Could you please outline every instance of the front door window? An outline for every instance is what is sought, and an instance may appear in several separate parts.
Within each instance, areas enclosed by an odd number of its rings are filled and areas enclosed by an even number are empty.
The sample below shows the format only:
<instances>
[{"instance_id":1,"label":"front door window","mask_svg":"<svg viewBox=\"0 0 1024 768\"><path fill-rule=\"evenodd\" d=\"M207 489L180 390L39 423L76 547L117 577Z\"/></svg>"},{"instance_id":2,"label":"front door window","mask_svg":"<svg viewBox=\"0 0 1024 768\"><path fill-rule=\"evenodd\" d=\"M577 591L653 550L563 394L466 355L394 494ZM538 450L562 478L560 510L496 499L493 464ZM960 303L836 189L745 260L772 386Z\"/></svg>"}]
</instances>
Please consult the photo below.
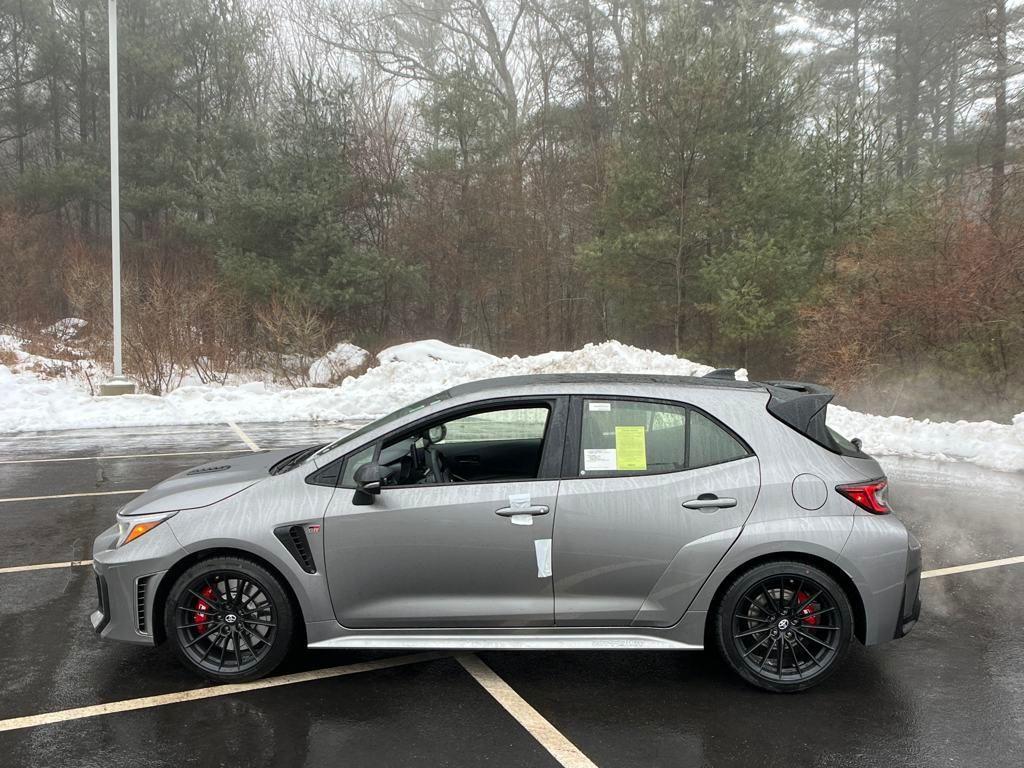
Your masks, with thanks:
<instances>
[{"instance_id":1,"label":"front door window","mask_svg":"<svg viewBox=\"0 0 1024 768\"><path fill-rule=\"evenodd\" d=\"M424 425L388 441L383 447L378 461L395 469L390 485L399 486L458 483L532 480L538 479L550 412L548 405L527 405L520 407L508 407L479 411Z\"/></svg>"}]
</instances>

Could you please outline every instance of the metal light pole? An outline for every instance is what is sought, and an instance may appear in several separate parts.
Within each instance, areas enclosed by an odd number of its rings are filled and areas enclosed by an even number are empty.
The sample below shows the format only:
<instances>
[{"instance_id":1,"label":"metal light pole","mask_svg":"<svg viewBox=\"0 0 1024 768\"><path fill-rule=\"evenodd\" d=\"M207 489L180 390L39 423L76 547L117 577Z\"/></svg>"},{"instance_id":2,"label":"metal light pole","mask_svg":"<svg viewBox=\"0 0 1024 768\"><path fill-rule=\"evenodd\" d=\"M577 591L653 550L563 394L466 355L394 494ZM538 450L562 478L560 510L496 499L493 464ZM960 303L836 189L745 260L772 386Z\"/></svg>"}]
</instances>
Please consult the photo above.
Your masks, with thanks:
<instances>
[{"instance_id":1,"label":"metal light pole","mask_svg":"<svg viewBox=\"0 0 1024 768\"><path fill-rule=\"evenodd\" d=\"M130 394L135 391L135 384L123 376L122 359L120 232L118 107L117 9L116 0L108 0L109 117L111 192L112 295L113 325L113 377L100 386L100 395Z\"/></svg>"}]
</instances>

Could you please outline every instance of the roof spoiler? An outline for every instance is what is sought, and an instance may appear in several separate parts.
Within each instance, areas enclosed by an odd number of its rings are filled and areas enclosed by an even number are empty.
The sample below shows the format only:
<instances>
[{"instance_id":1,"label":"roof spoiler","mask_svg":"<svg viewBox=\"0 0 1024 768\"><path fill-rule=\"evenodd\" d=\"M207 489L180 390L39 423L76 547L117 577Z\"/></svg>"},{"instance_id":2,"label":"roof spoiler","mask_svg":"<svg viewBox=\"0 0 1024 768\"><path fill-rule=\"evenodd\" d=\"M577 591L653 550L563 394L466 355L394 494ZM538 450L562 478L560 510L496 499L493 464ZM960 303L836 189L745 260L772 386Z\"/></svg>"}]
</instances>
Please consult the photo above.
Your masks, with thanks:
<instances>
[{"instance_id":1,"label":"roof spoiler","mask_svg":"<svg viewBox=\"0 0 1024 768\"><path fill-rule=\"evenodd\" d=\"M767 387L770 395L767 410L775 417L812 440L832 450L836 450L834 441L827 428L825 416L827 406L834 397L834 393L826 387L811 383L779 380L760 382Z\"/></svg>"},{"instance_id":2,"label":"roof spoiler","mask_svg":"<svg viewBox=\"0 0 1024 768\"><path fill-rule=\"evenodd\" d=\"M703 376L702 378L732 380L736 380L735 375L739 369L735 368L716 368Z\"/></svg>"}]
</instances>

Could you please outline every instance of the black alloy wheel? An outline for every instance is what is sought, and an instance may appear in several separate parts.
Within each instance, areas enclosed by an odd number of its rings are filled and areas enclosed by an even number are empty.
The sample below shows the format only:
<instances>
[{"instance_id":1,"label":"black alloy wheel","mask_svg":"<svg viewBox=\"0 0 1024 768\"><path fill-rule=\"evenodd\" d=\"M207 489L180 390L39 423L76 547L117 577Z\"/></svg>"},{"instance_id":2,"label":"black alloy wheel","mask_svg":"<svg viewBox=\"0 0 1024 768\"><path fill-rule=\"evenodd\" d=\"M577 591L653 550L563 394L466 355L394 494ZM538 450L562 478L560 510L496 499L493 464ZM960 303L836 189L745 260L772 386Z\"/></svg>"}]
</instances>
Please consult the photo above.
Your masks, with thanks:
<instances>
[{"instance_id":1,"label":"black alloy wheel","mask_svg":"<svg viewBox=\"0 0 1024 768\"><path fill-rule=\"evenodd\" d=\"M239 558L216 558L198 563L183 573L172 586L165 608L165 627L167 636L180 659L191 669L212 680L237 682L262 677L277 667L289 650L293 632L293 612L288 598L278 578L257 563Z\"/></svg>"},{"instance_id":2,"label":"black alloy wheel","mask_svg":"<svg viewBox=\"0 0 1024 768\"><path fill-rule=\"evenodd\" d=\"M849 600L841 587L827 573L808 565L795 562L773 562L758 566L742 575L731 584L722 598L716 617L716 627L719 646L730 666L746 680L759 687L774 691L791 691L802 690L817 684L833 673L848 649L853 632L853 618Z\"/></svg>"}]
</instances>

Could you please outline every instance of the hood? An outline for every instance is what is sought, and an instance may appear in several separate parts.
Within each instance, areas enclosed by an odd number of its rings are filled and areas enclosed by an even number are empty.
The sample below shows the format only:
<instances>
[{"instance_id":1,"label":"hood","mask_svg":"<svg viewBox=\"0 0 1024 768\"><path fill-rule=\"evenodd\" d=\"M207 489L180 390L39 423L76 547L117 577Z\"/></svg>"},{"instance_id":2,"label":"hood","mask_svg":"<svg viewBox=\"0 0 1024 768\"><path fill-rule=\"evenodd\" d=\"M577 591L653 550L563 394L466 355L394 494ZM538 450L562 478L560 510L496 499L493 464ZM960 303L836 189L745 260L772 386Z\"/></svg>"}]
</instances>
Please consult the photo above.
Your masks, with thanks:
<instances>
[{"instance_id":1,"label":"hood","mask_svg":"<svg viewBox=\"0 0 1024 768\"><path fill-rule=\"evenodd\" d=\"M129 502L118 512L122 515L138 515L198 508L207 506L222 500L270 476L269 469L275 464L300 449L290 448L276 451L264 451L222 459L194 467L174 475L162 481Z\"/></svg>"}]
</instances>

